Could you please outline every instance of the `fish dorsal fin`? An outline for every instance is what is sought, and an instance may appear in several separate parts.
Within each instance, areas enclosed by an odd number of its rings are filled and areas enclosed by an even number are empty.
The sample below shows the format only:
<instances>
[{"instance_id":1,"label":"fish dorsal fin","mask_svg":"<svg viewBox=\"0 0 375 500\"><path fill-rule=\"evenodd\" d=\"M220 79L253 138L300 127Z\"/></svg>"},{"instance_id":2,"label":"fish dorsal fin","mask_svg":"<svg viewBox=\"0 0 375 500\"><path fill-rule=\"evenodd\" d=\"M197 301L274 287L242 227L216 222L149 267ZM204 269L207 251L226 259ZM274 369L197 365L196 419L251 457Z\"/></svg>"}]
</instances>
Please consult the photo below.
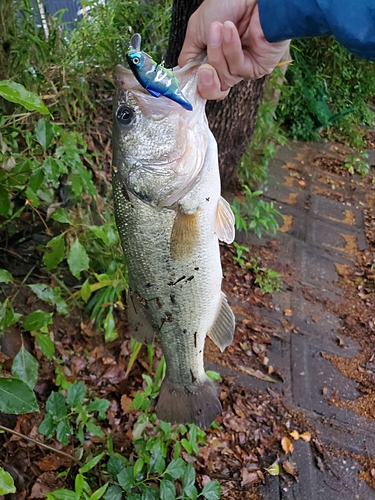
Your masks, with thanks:
<instances>
[{"instance_id":1,"label":"fish dorsal fin","mask_svg":"<svg viewBox=\"0 0 375 500\"><path fill-rule=\"evenodd\" d=\"M141 49L141 35L137 33L133 35L130 41L129 49L135 50L136 51L140 51Z\"/></svg>"},{"instance_id":2,"label":"fish dorsal fin","mask_svg":"<svg viewBox=\"0 0 375 500\"><path fill-rule=\"evenodd\" d=\"M180 210L177 213L172 230L170 244L170 252L173 260L181 260L188 257L194 250L199 239L198 211L192 214L187 214Z\"/></svg>"},{"instance_id":3,"label":"fish dorsal fin","mask_svg":"<svg viewBox=\"0 0 375 500\"><path fill-rule=\"evenodd\" d=\"M228 202L222 197L220 197L217 208L216 218L216 222L215 231L217 235L219 240L224 242L228 244L232 243L235 237L235 218L230 206Z\"/></svg>"},{"instance_id":4,"label":"fish dorsal fin","mask_svg":"<svg viewBox=\"0 0 375 500\"><path fill-rule=\"evenodd\" d=\"M222 293L222 299L220 309L218 314L212 326L207 334L210 338L217 346L223 352L227 346L232 344L235 327L235 318L233 312L228 303L226 297L224 293Z\"/></svg>"},{"instance_id":5,"label":"fish dorsal fin","mask_svg":"<svg viewBox=\"0 0 375 500\"><path fill-rule=\"evenodd\" d=\"M145 314L144 309L139 300L132 294L128 294L128 319L130 332L132 337L139 342L146 345L150 345L154 343L154 338L156 334L155 330L149 322Z\"/></svg>"}]
</instances>

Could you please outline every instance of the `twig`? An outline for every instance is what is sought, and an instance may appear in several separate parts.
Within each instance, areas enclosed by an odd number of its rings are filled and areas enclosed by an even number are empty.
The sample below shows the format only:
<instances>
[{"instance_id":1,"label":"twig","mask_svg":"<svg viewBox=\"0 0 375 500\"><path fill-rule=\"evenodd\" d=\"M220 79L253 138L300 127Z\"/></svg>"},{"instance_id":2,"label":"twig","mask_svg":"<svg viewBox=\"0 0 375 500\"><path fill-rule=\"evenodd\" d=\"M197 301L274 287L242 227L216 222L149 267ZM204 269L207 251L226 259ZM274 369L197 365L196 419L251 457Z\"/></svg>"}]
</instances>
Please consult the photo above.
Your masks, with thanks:
<instances>
[{"instance_id":1,"label":"twig","mask_svg":"<svg viewBox=\"0 0 375 500\"><path fill-rule=\"evenodd\" d=\"M0 430L2 430L6 432L11 433L19 437L29 441L39 446L47 449L53 452L61 455L68 459L73 461L77 463L81 468L83 465L80 461L73 456L46 444L40 441L33 438L27 436L19 432L6 427L2 425L0 425Z\"/></svg>"}]
</instances>

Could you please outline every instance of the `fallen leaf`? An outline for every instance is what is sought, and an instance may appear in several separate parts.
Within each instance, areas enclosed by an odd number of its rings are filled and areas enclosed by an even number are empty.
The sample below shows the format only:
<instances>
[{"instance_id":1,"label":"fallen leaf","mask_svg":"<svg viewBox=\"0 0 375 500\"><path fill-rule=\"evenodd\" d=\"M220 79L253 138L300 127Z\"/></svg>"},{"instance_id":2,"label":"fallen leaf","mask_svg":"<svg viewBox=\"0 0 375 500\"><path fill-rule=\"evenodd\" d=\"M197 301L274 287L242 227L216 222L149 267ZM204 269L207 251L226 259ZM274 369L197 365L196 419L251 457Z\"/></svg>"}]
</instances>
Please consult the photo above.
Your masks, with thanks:
<instances>
[{"instance_id":1,"label":"fallen leaf","mask_svg":"<svg viewBox=\"0 0 375 500\"><path fill-rule=\"evenodd\" d=\"M241 486L248 486L257 482L261 480L256 472L249 472L244 466L241 471L241 478L242 476Z\"/></svg>"},{"instance_id":2,"label":"fallen leaf","mask_svg":"<svg viewBox=\"0 0 375 500\"><path fill-rule=\"evenodd\" d=\"M293 313L291 309L284 309L283 312L285 316L290 317L294 314Z\"/></svg>"},{"instance_id":3,"label":"fallen leaf","mask_svg":"<svg viewBox=\"0 0 375 500\"><path fill-rule=\"evenodd\" d=\"M293 438L294 440L298 440L300 436L299 432L296 430L292 431L290 434Z\"/></svg>"},{"instance_id":4,"label":"fallen leaf","mask_svg":"<svg viewBox=\"0 0 375 500\"><path fill-rule=\"evenodd\" d=\"M56 454L49 454L44 457L40 460L35 462L38 467L44 472L56 471L57 469L63 465L67 465L67 459L63 457Z\"/></svg>"},{"instance_id":5,"label":"fallen leaf","mask_svg":"<svg viewBox=\"0 0 375 500\"><path fill-rule=\"evenodd\" d=\"M280 474L280 467L277 460L267 468L265 469L270 475L275 476L276 476Z\"/></svg>"},{"instance_id":6,"label":"fallen leaf","mask_svg":"<svg viewBox=\"0 0 375 500\"><path fill-rule=\"evenodd\" d=\"M306 442L310 442L311 438L311 434L309 432L305 432L301 434L300 433L300 438Z\"/></svg>"},{"instance_id":7,"label":"fallen leaf","mask_svg":"<svg viewBox=\"0 0 375 500\"><path fill-rule=\"evenodd\" d=\"M133 405L133 400L129 397L126 395L122 395L121 400L121 407L124 413L128 413L132 409L129 407Z\"/></svg>"},{"instance_id":8,"label":"fallen leaf","mask_svg":"<svg viewBox=\"0 0 375 500\"><path fill-rule=\"evenodd\" d=\"M241 371L246 374L256 377L256 378L270 382L276 383L276 381L272 378L265 374L259 370L256 370L252 368L240 365L236 368L240 371Z\"/></svg>"},{"instance_id":9,"label":"fallen leaf","mask_svg":"<svg viewBox=\"0 0 375 500\"><path fill-rule=\"evenodd\" d=\"M283 450L286 454L289 453L293 453L294 449L294 446L288 437L283 437L281 441L281 445Z\"/></svg>"},{"instance_id":10,"label":"fallen leaf","mask_svg":"<svg viewBox=\"0 0 375 500\"><path fill-rule=\"evenodd\" d=\"M284 470L289 474L293 476L298 483L299 480L298 475L297 464L288 460L285 460L282 465Z\"/></svg>"}]
</instances>

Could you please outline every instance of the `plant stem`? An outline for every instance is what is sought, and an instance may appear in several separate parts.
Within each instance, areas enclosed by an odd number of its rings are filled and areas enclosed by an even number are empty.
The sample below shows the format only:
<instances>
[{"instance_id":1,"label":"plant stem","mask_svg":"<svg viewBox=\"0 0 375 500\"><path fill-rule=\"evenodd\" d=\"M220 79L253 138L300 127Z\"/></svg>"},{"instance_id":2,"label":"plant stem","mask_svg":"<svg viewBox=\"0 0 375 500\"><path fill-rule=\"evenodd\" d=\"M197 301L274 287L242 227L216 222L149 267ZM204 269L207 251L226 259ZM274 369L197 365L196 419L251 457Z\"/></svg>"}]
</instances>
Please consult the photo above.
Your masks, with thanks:
<instances>
[{"instance_id":1,"label":"plant stem","mask_svg":"<svg viewBox=\"0 0 375 500\"><path fill-rule=\"evenodd\" d=\"M6 432L11 433L19 437L29 441L41 447L45 448L70 460L76 462L82 468L83 464L73 456L46 444L40 441L33 438L27 436L14 430L1 425L0 426L0 430L2 430Z\"/></svg>"}]
</instances>

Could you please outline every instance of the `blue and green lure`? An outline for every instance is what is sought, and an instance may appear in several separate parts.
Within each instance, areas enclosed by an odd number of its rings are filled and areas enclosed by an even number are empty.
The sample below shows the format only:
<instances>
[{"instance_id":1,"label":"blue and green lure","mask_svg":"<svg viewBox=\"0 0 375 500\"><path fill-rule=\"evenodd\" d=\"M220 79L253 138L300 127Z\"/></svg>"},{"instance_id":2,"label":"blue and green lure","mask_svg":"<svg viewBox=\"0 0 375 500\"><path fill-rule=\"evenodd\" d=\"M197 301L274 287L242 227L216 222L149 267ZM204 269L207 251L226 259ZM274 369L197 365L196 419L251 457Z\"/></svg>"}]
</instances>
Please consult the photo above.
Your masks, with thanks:
<instances>
[{"instance_id":1,"label":"blue and green lure","mask_svg":"<svg viewBox=\"0 0 375 500\"><path fill-rule=\"evenodd\" d=\"M164 96L179 104L184 108L191 111L193 108L191 104L185 97L180 89L180 81L174 76L172 71L156 63L148 54L141 50L141 36L138 34L134 34L131 39L129 49L127 53L127 60L131 70L138 81L152 96L157 97Z\"/></svg>"}]
</instances>

